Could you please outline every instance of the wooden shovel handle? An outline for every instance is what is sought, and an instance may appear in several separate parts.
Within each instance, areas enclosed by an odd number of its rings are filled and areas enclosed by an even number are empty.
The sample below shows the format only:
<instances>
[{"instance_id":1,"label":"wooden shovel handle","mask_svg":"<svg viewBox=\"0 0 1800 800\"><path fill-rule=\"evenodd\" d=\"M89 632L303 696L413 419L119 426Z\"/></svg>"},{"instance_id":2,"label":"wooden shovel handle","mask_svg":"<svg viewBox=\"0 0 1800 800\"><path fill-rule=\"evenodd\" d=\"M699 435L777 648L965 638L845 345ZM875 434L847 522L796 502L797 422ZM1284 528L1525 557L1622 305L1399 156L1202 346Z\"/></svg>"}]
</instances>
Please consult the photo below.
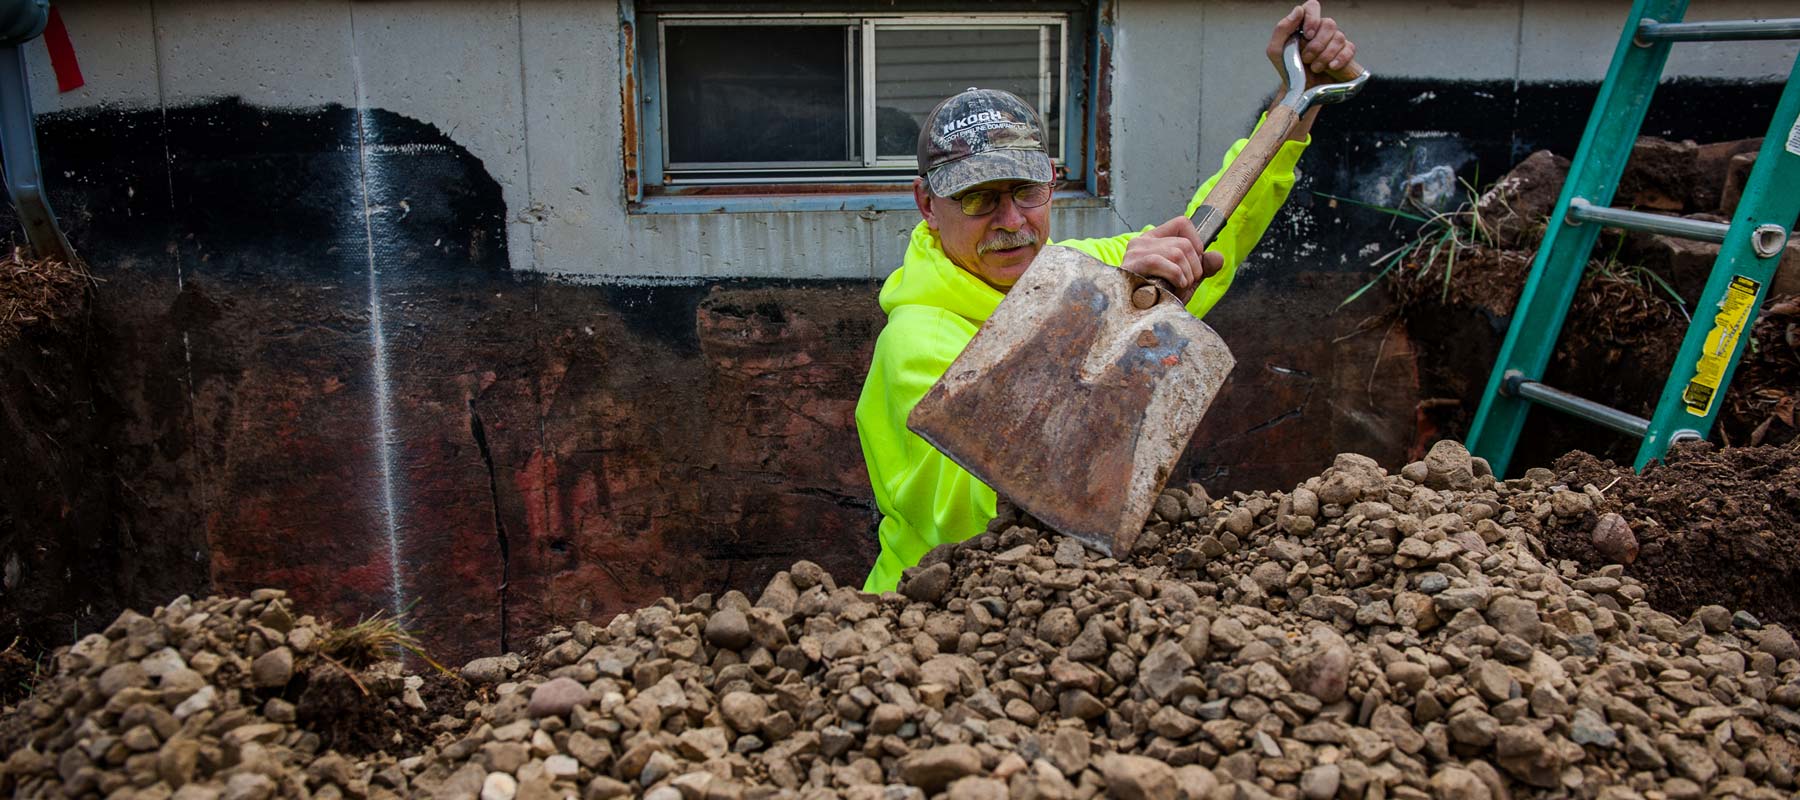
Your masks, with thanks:
<instances>
[{"instance_id":1,"label":"wooden shovel handle","mask_svg":"<svg viewBox=\"0 0 1800 800\"><path fill-rule=\"evenodd\" d=\"M1327 73L1336 80L1346 82L1351 81L1365 73L1366 71L1359 62L1353 61L1336 70L1331 70Z\"/></svg>"},{"instance_id":2,"label":"wooden shovel handle","mask_svg":"<svg viewBox=\"0 0 1800 800\"><path fill-rule=\"evenodd\" d=\"M1251 137L1190 218L1194 223L1201 240L1209 245L1214 241L1232 214L1273 159L1301 118L1294 110L1284 105L1278 105L1267 113L1265 121Z\"/></svg>"},{"instance_id":3,"label":"wooden shovel handle","mask_svg":"<svg viewBox=\"0 0 1800 800\"><path fill-rule=\"evenodd\" d=\"M1251 137L1190 218L1195 225L1202 242L1209 245L1215 240L1233 212L1277 153L1299 120L1299 115L1288 106L1278 105L1268 113L1264 122ZM1161 278L1148 278L1151 285L1141 286L1132 293L1133 305L1139 309L1148 309L1157 302L1159 295L1156 286L1178 297L1172 286Z\"/></svg>"},{"instance_id":4,"label":"wooden shovel handle","mask_svg":"<svg viewBox=\"0 0 1800 800\"><path fill-rule=\"evenodd\" d=\"M1343 83L1308 88L1300 53L1301 37L1296 33L1284 46L1282 62L1277 69L1282 75L1288 93L1266 116L1263 122L1190 217L1202 242L1208 246L1215 240L1230 217L1299 123L1301 117L1312 105L1340 102L1356 94L1367 80L1367 71L1355 60L1329 74ZM1172 285L1159 278L1147 278L1147 284L1132 291L1132 302L1137 309L1146 310L1157 304L1163 291L1175 297Z\"/></svg>"}]
</instances>

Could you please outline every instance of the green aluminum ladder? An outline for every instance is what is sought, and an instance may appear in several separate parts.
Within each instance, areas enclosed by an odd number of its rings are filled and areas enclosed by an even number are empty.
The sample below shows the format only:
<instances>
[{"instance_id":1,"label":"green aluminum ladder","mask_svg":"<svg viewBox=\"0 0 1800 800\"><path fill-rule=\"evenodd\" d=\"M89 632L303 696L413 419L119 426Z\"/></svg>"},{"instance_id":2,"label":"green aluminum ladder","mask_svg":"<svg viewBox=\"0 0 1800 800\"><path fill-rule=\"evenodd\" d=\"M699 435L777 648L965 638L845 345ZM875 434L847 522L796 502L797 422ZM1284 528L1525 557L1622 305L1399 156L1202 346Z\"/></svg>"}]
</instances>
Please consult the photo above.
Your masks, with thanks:
<instances>
[{"instance_id":1,"label":"green aluminum ladder","mask_svg":"<svg viewBox=\"0 0 1800 800\"><path fill-rule=\"evenodd\" d=\"M1504 475L1531 405L1543 405L1642 439L1635 463L1637 470L1664 456L1674 441L1705 438L1712 427L1762 301L1800 211L1800 56L1796 59L1732 221L1728 225L1612 208L1612 200L1674 42L1800 38L1800 18L1681 23L1689 0L1636 0L1513 318L1468 437L1469 449L1489 462L1496 474ZM1600 231L1604 227L1650 232L1721 244L1721 249L1653 416L1649 420L1548 386L1541 382Z\"/></svg>"}]
</instances>

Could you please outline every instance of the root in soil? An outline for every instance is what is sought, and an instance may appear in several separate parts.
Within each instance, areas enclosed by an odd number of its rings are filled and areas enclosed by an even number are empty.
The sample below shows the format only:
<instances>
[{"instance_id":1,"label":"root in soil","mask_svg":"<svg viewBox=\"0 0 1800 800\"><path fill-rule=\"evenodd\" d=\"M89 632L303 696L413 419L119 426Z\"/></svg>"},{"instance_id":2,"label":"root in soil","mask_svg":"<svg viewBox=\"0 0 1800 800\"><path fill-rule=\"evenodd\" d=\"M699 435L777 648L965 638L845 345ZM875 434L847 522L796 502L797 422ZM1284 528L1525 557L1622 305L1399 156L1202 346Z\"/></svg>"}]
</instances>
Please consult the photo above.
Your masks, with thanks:
<instances>
[{"instance_id":1,"label":"root in soil","mask_svg":"<svg viewBox=\"0 0 1800 800\"><path fill-rule=\"evenodd\" d=\"M16 637L0 654L0 705L9 706L32 693L43 674L44 668L39 659L34 659L27 654L28 647L22 637Z\"/></svg>"},{"instance_id":2,"label":"root in soil","mask_svg":"<svg viewBox=\"0 0 1800 800\"><path fill-rule=\"evenodd\" d=\"M23 331L36 327L55 327L79 313L85 293L96 281L82 264L36 259L19 246L0 258L0 348L19 338Z\"/></svg>"}]
</instances>

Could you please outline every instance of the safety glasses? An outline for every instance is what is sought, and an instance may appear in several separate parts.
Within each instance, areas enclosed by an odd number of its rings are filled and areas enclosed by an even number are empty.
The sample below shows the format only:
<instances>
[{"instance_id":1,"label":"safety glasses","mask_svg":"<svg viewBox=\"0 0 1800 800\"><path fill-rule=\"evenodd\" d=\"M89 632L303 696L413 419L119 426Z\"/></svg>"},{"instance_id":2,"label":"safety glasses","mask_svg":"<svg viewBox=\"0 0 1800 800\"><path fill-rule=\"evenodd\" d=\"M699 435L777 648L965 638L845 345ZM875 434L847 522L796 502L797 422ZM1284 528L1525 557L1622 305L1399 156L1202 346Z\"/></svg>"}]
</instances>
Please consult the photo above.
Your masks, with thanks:
<instances>
[{"instance_id":1,"label":"safety glasses","mask_svg":"<svg viewBox=\"0 0 1800 800\"><path fill-rule=\"evenodd\" d=\"M981 189L967 192L953 198L959 205L963 214L972 217L985 215L994 211L997 207L1002 190L992 189ZM1053 186L1048 183L1028 183L1013 188L1010 193L1016 206L1023 208L1035 208L1048 203L1053 194Z\"/></svg>"}]
</instances>

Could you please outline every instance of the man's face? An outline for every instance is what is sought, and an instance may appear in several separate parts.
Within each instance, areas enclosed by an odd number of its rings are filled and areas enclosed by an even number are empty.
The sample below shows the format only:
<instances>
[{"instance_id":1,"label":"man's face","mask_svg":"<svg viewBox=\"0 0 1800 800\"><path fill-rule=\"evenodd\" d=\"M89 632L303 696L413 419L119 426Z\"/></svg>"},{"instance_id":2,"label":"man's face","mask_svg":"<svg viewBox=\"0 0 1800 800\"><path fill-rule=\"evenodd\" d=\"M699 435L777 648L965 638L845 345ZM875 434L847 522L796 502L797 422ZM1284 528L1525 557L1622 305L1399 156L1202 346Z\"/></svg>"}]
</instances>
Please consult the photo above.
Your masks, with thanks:
<instances>
[{"instance_id":1,"label":"man's face","mask_svg":"<svg viewBox=\"0 0 1800 800\"><path fill-rule=\"evenodd\" d=\"M1012 193L1030 183L1022 181L996 181L978 184L952 198L930 195L923 178L917 178L914 185L916 202L929 227L937 232L944 250L952 262L1003 292L1016 282L1033 260L1049 236L1050 202L1030 207L1019 206ZM995 189L996 199L993 210L973 217L964 213L960 199L969 193Z\"/></svg>"}]
</instances>

